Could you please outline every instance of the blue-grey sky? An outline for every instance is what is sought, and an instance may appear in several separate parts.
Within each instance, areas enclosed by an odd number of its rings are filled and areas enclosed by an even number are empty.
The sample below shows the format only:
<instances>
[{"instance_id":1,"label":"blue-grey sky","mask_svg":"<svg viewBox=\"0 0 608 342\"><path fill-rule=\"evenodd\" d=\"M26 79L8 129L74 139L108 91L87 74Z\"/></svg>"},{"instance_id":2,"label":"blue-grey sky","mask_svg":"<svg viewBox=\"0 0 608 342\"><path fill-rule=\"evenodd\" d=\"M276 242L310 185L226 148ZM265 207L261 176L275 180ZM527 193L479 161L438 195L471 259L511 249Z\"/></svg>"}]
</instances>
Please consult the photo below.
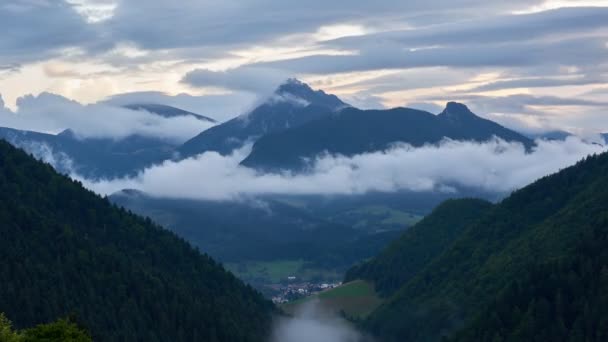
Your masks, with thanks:
<instances>
[{"instance_id":1,"label":"blue-grey sky","mask_svg":"<svg viewBox=\"0 0 608 342\"><path fill-rule=\"evenodd\" d=\"M0 3L0 93L7 108L16 111L20 97L48 92L85 104L106 100L166 102L224 120L245 110L286 78L295 77L340 96L349 103L363 107L413 106L433 110L449 100L463 101L479 114L517 129L531 131L562 129L582 133L608 130L608 1L604 0L433 0L325 1L227 0L217 1L181 0L5 0Z\"/></svg>"}]
</instances>

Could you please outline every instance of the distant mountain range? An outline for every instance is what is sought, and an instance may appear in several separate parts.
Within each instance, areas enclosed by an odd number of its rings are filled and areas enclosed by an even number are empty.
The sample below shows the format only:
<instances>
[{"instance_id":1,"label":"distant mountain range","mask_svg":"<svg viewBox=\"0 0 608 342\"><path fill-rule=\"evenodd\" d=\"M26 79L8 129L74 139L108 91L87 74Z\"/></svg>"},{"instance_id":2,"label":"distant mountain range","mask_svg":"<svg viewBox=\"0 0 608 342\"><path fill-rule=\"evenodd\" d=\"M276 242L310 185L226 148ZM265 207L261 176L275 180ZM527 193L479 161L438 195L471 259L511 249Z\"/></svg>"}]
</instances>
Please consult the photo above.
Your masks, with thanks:
<instances>
[{"instance_id":1,"label":"distant mountain range","mask_svg":"<svg viewBox=\"0 0 608 342\"><path fill-rule=\"evenodd\" d=\"M518 133L475 115L464 105L450 101L442 113L436 115L423 111L406 108L398 108L387 110L371 110L365 111L354 108L349 108L302 125L262 137L254 144L251 154L241 163L246 166L268 170L289 169L302 169L307 165L306 161L324 152L348 156L387 149L393 144L401 142L417 147L426 144L435 144L445 139L469 141L486 141L496 137L508 141L521 142L527 149L534 145L532 140Z\"/></svg>"},{"instance_id":2,"label":"distant mountain range","mask_svg":"<svg viewBox=\"0 0 608 342\"><path fill-rule=\"evenodd\" d=\"M449 102L444 110L437 115L425 111L408 108L397 108L385 110L361 110L350 106L335 96L315 89L293 78L278 87L270 97L251 111L226 122L215 125L180 145L154 137L130 136L123 139L77 139L69 130L56 136L47 134L0 128L1 137L39 157L46 155L61 172L75 171L86 178L114 178L137 174L142 168L171 159L181 159L212 151L226 155L248 143L253 144L251 152L242 162L243 166L269 171L285 169L293 171L304 171L316 156L323 153L338 154L347 156L384 150L398 143L405 143L416 147L426 144L436 144L445 139L482 142L496 137L508 141L519 142L529 149L535 144L532 139L474 114L463 104ZM191 116L206 122L216 122L211 118L177 108L160 104L124 104L127 109L147 111L165 117ZM553 140L565 138L569 133L557 130L537 137Z\"/></svg>"}]
</instances>

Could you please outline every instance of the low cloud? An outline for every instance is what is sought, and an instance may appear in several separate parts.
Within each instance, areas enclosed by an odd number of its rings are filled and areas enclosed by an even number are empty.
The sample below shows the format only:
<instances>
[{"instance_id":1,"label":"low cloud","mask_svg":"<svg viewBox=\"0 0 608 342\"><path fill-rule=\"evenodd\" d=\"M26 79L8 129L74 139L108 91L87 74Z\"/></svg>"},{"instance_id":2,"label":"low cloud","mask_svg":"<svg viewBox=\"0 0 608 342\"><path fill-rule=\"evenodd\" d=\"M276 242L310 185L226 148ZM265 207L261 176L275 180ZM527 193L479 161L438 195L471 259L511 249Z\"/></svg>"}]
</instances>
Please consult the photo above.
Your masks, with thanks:
<instances>
[{"instance_id":1,"label":"low cloud","mask_svg":"<svg viewBox=\"0 0 608 342\"><path fill-rule=\"evenodd\" d=\"M228 156L222 156L214 152L207 152L196 157L180 161L167 161L162 164L148 168L133 178L93 181L81 179L90 188L102 194L110 194L125 188L138 189L157 197L227 200L259 194L291 194L298 195L321 194L361 194L372 191L389 192L402 190L417 191L453 191L460 186L494 192L508 192L526 185L541 177L571 165L587 155L606 151L604 146L584 142L574 136L564 141L539 141L533 152L527 153L522 145L498 140L483 143L446 141L438 145L432 145L416 148L406 145L397 145L389 150L346 157L337 155L323 155L312 161L311 171L303 174L284 173L263 173L239 165L250 149L244 148Z\"/></svg>"},{"instance_id":2,"label":"low cloud","mask_svg":"<svg viewBox=\"0 0 608 342\"><path fill-rule=\"evenodd\" d=\"M267 95L273 91L278 85L286 79L286 73L277 69L251 66L246 66L223 71L213 71L205 69L198 69L191 71L184 76L181 82L197 87L217 87L232 90L241 91L245 91L261 95Z\"/></svg>"},{"instance_id":3,"label":"low cloud","mask_svg":"<svg viewBox=\"0 0 608 342\"><path fill-rule=\"evenodd\" d=\"M212 126L211 123L202 121L190 116L168 118L144 111L137 111L104 104L83 105L58 95L43 93L37 96L27 95L17 100L18 109L14 112L0 105L0 126L55 134L69 128L79 136L85 138L112 138L119 139L134 134L161 138L178 143L182 142L196 135L202 131Z\"/></svg>"},{"instance_id":4,"label":"low cloud","mask_svg":"<svg viewBox=\"0 0 608 342\"><path fill-rule=\"evenodd\" d=\"M119 94L109 97L102 103L119 106L137 103L140 104L161 104L173 106L199 114L210 117L220 122L226 121L239 115L251 109L259 100L257 96L249 92L233 92L226 94L209 94L197 96L184 93L173 95L155 91L147 92L135 92Z\"/></svg>"},{"instance_id":5,"label":"low cloud","mask_svg":"<svg viewBox=\"0 0 608 342\"><path fill-rule=\"evenodd\" d=\"M333 314L323 309L318 301L312 301L302 305L292 318L285 318L278 320L273 330L273 335L270 342L367 342L372 340L364 337L352 327L349 323Z\"/></svg>"}]
</instances>

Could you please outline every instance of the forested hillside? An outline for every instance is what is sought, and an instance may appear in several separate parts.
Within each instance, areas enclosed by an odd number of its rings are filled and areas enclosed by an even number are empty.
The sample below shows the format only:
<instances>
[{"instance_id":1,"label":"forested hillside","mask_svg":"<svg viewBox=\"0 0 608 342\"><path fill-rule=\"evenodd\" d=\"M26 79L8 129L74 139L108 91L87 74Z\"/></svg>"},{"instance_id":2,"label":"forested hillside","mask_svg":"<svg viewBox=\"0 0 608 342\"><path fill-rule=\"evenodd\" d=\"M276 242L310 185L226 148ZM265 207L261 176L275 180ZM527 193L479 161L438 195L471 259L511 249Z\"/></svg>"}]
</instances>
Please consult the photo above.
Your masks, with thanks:
<instances>
[{"instance_id":1,"label":"forested hillside","mask_svg":"<svg viewBox=\"0 0 608 342\"><path fill-rule=\"evenodd\" d=\"M19 329L70 315L77 318L91 333L94 340L105 341L263 341L269 331L273 306L254 290L240 281L209 257L201 254L184 241L165 229L115 206L84 188L78 183L58 174L51 168L5 142L0 142L0 243L0 312L4 312Z\"/></svg>"},{"instance_id":2,"label":"forested hillside","mask_svg":"<svg viewBox=\"0 0 608 342\"><path fill-rule=\"evenodd\" d=\"M462 230L447 249L410 277L405 277L396 292L361 325L386 341L436 341L443 337L466 341L521 341L603 341L608 333L608 313L605 309L606 242L608 230L608 153L599 156L589 157L574 166L540 180L516 192L495 206L488 208ZM404 266L409 264L419 250L413 242L405 244L392 253ZM350 278L358 275L378 281L382 289L383 276L370 277L353 269ZM381 264L391 254L389 249L367 265ZM435 219L431 213L420 225ZM471 210L463 210L461 214L466 215ZM400 268L406 275L409 269Z\"/></svg>"},{"instance_id":3,"label":"forested hillside","mask_svg":"<svg viewBox=\"0 0 608 342\"><path fill-rule=\"evenodd\" d=\"M450 246L458 235L472 222L476 220L487 210L492 206L490 202L474 199L459 199L457 200L448 200L441 204L430 214L417 224L408 230L398 239L392 243L376 257L362 264L350 269L345 276L345 282L357 279L363 279L371 281L375 284L375 288L382 296L390 296L425 266Z\"/></svg>"}]
</instances>

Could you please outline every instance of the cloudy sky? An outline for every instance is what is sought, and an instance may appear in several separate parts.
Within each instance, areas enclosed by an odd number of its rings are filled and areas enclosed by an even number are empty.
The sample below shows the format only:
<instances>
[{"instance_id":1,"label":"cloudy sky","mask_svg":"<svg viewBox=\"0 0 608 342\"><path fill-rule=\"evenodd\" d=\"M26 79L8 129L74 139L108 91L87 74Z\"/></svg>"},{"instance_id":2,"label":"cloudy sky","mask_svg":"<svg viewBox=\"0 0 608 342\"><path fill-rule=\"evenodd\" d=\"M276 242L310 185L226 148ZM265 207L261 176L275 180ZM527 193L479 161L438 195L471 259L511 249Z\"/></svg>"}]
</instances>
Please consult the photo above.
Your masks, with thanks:
<instances>
[{"instance_id":1,"label":"cloudy sky","mask_svg":"<svg viewBox=\"0 0 608 342\"><path fill-rule=\"evenodd\" d=\"M520 130L534 131L558 128L580 133L608 131L608 0L444 0L318 1L232 0L212 1L190 0L5 0L0 3L0 90L6 110L16 111L20 103L31 103L40 93L49 92L84 105L106 100L165 102L223 120L242 112L287 77L297 77L318 88L337 94L351 104L366 108L410 106L436 111L448 100L463 101L479 114Z\"/></svg>"}]
</instances>

